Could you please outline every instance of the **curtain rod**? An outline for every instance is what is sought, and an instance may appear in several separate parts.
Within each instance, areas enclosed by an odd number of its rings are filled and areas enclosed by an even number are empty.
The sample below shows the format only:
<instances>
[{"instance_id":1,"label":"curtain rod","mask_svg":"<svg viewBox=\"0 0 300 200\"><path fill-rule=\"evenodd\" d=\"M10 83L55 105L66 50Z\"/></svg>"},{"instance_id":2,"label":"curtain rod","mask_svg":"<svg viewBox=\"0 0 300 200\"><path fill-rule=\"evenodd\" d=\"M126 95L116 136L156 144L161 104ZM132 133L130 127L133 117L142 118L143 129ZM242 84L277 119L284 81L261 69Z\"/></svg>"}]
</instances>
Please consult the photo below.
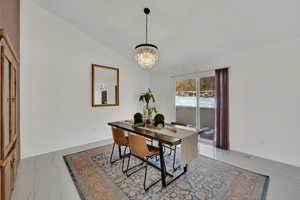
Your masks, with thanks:
<instances>
[{"instance_id":1,"label":"curtain rod","mask_svg":"<svg viewBox=\"0 0 300 200\"><path fill-rule=\"evenodd\" d=\"M184 76L192 75L202 73L216 71L214 70L220 69L231 68L231 66L227 66L229 67L215 67L211 69L199 71L197 72L193 72L184 74L174 75L170 77L173 78Z\"/></svg>"}]
</instances>

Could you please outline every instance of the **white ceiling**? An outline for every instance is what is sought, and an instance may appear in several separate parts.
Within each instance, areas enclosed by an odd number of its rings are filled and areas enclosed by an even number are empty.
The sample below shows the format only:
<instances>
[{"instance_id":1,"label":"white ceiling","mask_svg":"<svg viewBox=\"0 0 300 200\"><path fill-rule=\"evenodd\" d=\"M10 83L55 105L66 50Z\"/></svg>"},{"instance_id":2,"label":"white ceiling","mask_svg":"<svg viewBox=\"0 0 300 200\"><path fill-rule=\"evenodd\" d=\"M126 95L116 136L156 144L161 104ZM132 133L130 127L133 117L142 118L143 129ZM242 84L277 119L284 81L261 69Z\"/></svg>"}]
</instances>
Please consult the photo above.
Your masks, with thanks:
<instances>
[{"instance_id":1,"label":"white ceiling","mask_svg":"<svg viewBox=\"0 0 300 200\"><path fill-rule=\"evenodd\" d=\"M300 6L300 0L187 0L32 0L42 7L56 14L75 26L79 29L100 42L116 51L130 60L134 60L133 55L134 46L145 41L145 20L143 9L145 6L151 8L151 14L149 18L149 40L160 48L160 60L159 67L167 67L175 65L184 65L188 63L196 63L207 58L245 49L263 46L273 41L292 39L300 36L300 28L299 24L300 14L299 10Z\"/></svg>"}]
</instances>

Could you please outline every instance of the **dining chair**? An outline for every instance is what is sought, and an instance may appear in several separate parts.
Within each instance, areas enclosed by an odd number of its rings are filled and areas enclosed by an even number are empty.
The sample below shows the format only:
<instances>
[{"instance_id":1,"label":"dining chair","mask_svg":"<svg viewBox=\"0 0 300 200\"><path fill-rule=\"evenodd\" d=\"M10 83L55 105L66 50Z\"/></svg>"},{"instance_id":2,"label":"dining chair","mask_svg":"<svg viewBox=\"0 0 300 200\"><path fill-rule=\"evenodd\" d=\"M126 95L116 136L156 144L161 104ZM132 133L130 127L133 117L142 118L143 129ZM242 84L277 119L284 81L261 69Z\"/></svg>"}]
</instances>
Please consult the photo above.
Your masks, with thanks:
<instances>
[{"instance_id":1,"label":"dining chair","mask_svg":"<svg viewBox=\"0 0 300 200\"><path fill-rule=\"evenodd\" d=\"M148 144L147 145L145 137L139 135L129 134L128 137L130 152L128 160L126 173L128 177L142 169L145 168L144 181L144 190L146 191L161 180L161 179L154 181L150 186L146 187L146 183L148 164L148 160L153 158L155 156L159 155L159 148L156 147ZM142 161L146 164L133 172L129 174L128 175L128 171L133 168L129 168L130 162L130 158L132 154L136 157L141 158ZM137 166L140 164L136 165Z\"/></svg>"},{"instance_id":2,"label":"dining chair","mask_svg":"<svg viewBox=\"0 0 300 200\"><path fill-rule=\"evenodd\" d=\"M125 132L121 129L114 127L112 127L112 133L114 142L111 153L110 158L110 163L112 164L117 161L121 159L124 161L124 158L129 154L126 154L126 151L128 147L128 137L126 137ZM119 151L119 159L117 159L113 161L112 159L114 151L116 145L118 145ZM124 174L124 162L122 162L122 171ZM125 147L124 149L123 156L122 154L121 147Z\"/></svg>"}]
</instances>

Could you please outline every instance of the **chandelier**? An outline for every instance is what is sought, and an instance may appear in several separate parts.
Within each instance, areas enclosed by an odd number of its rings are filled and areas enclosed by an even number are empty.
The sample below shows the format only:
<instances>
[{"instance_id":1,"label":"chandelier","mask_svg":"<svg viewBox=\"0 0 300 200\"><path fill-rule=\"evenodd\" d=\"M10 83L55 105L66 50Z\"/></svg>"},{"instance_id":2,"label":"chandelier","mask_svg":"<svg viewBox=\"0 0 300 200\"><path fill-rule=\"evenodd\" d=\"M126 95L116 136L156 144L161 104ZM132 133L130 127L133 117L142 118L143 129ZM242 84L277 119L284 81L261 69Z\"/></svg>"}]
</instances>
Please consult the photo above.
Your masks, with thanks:
<instances>
[{"instance_id":1,"label":"chandelier","mask_svg":"<svg viewBox=\"0 0 300 200\"><path fill-rule=\"evenodd\" d=\"M150 13L150 9L145 7L144 12L146 16L146 41L144 44L140 44L135 47L135 56L138 63L140 67L147 69L149 69L153 67L157 62L159 57L158 51L158 47L156 45L148 43L148 16Z\"/></svg>"}]
</instances>

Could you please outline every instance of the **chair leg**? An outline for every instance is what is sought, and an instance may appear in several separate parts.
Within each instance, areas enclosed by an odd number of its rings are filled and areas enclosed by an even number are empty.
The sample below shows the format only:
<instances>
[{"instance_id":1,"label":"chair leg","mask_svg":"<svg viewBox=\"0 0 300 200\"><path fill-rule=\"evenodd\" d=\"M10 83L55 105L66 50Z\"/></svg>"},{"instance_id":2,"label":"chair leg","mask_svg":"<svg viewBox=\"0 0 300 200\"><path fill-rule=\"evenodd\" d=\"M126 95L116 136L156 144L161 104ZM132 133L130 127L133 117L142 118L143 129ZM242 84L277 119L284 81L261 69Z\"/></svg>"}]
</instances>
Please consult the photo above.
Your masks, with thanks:
<instances>
[{"instance_id":1,"label":"chair leg","mask_svg":"<svg viewBox=\"0 0 300 200\"><path fill-rule=\"evenodd\" d=\"M140 169L133 171L135 172L131 172L129 175L128 172L128 171L138 167L142 165L143 165L144 161L143 161L139 164L137 164L131 167L128 166L130 166L131 152L130 147L129 150L129 155L128 153L125 157L129 156L128 157L127 168L125 172L123 173L128 177L135 173L144 168L145 167L138 168Z\"/></svg>"},{"instance_id":2,"label":"chair leg","mask_svg":"<svg viewBox=\"0 0 300 200\"><path fill-rule=\"evenodd\" d=\"M112 158L115 146L115 144L114 142L113 146L110 158L110 162L112 165L113 161L112 163Z\"/></svg>"},{"instance_id":3,"label":"chair leg","mask_svg":"<svg viewBox=\"0 0 300 200\"><path fill-rule=\"evenodd\" d=\"M146 192L146 179L147 175L148 163L146 162L145 170L144 181L144 189ZM148 157L147 160L148 162Z\"/></svg>"},{"instance_id":4,"label":"chair leg","mask_svg":"<svg viewBox=\"0 0 300 200\"><path fill-rule=\"evenodd\" d=\"M175 168L176 154L176 149L177 149L175 145L174 151L173 164L173 170L175 171L178 169L176 168Z\"/></svg>"},{"instance_id":5,"label":"chair leg","mask_svg":"<svg viewBox=\"0 0 300 200\"><path fill-rule=\"evenodd\" d=\"M122 146L118 145L119 157L120 160L122 157L121 151L121 147Z\"/></svg>"},{"instance_id":6,"label":"chair leg","mask_svg":"<svg viewBox=\"0 0 300 200\"><path fill-rule=\"evenodd\" d=\"M128 177L128 173L129 167L130 162L131 154L129 154L128 159L126 173L127 178ZM131 152L130 151L130 153L131 153Z\"/></svg>"},{"instance_id":7,"label":"chair leg","mask_svg":"<svg viewBox=\"0 0 300 200\"><path fill-rule=\"evenodd\" d=\"M125 174L124 167L124 162L126 155L127 146L125 146L125 147L122 160L122 170L123 174ZM129 154L129 156L130 156L130 155Z\"/></svg>"},{"instance_id":8,"label":"chair leg","mask_svg":"<svg viewBox=\"0 0 300 200\"><path fill-rule=\"evenodd\" d=\"M171 156L172 154L172 152L173 150L171 146L169 149L170 150L168 156Z\"/></svg>"},{"instance_id":9,"label":"chair leg","mask_svg":"<svg viewBox=\"0 0 300 200\"><path fill-rule=\"evenodd\" d=\"M164 168L165 172L167 172L167 168L165 163Z\"/></svg>"},{"instance_id":10,"label":"chair leg","mask_svg":"<svg viewBox=\"0 0 300 200\"><path fill-rule=\"evenodd\" d=\"M146 185L147 172L148 166L148 162L147 162L146 163L145 169L144 184L144 189L146 193L149 189L160 181L162 180L160 179L159 179L150 184L147 188ZM149 157L145 159L148 159L146 160L148 161Z\"/></svg>"}]
</instances>

